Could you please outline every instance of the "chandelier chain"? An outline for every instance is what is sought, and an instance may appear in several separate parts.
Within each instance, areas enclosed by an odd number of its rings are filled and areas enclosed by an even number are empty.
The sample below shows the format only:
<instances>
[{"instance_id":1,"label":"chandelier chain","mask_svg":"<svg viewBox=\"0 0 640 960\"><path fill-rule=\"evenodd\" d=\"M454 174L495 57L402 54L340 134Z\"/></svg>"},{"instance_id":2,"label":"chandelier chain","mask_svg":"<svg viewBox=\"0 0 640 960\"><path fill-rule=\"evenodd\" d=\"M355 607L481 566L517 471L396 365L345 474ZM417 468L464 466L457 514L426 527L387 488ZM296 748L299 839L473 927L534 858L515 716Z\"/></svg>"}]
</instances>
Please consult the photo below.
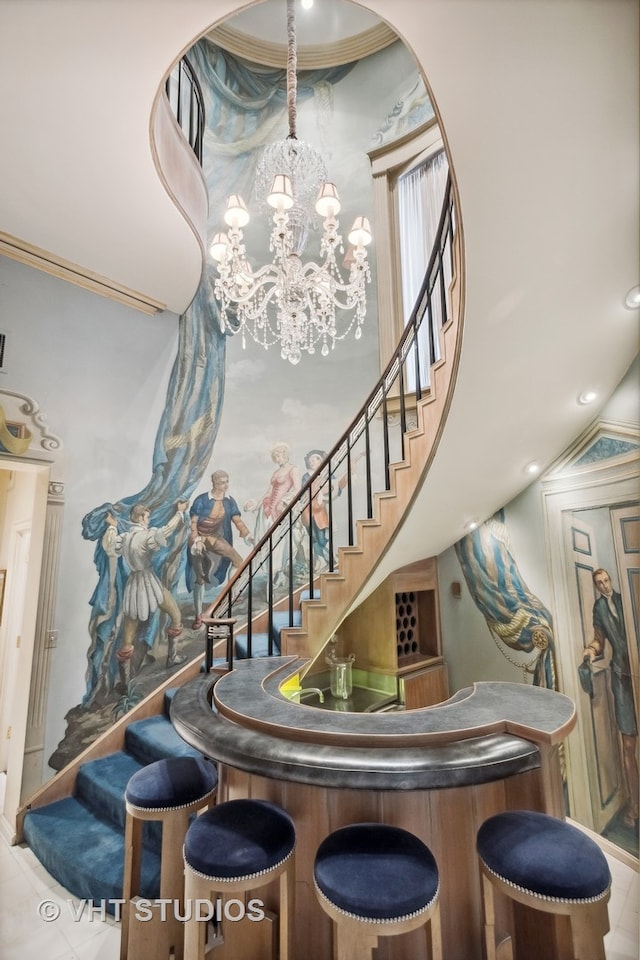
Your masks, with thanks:
<instances>
[{"instance_id":1,"label":"chandelier chain","mask_svg":"<svg viewBox=\"0 0 640 960\"><path fill-rule=\"evenodd\" d=\"M287 0L287 68L286 72L287 94L287 102L289 129L289 136L292 140L297 138L297 110L296 106L297 96L297 41L295 19L295 0Z\"/></svg>"}]
</instances>

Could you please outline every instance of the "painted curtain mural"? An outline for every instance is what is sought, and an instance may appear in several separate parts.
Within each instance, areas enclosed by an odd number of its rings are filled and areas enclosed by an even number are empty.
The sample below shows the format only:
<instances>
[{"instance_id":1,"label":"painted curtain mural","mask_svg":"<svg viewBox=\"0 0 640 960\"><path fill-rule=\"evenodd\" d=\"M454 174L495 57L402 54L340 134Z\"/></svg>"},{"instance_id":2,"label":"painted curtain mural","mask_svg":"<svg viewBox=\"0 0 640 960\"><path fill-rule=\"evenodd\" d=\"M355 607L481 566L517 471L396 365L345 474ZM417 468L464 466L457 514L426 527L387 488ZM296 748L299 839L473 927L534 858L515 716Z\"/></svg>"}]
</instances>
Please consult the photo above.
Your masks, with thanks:
<instances>
[{"instance_id":1,"label":"painted curtain mural","mask_svg":"<svg viewBox=\"0 0 640 960\"><path fill-rule=\"evenodd\" d=\"M165 408L157 432L149 482L138 492L99 505L83 519L82 536L95 544L93 557L98 581L89 602L91 607L85 693L82 702L66 714L67 732L48 762L53 769L60 769L121 714L129 709L188 657L202 652L202 637L180 621L175 599L179 582L186 572L189 531L189 503L210 461L222 415L225 384L226 333L221 330L219 313L213 294L214 270L207 262L196 296L179 322L178 351L168 385ZM217 217L231 191L249 194L259 149L271 140L286 111L286 86L284 70L253 70L204 38L188 53L203 88L206 119L203 168L208 187L212 219ZM332 85L348 74L353 65L347 64L334 69L303 72L298 77L298 100L316 96L321 104L331 101Z\"/></svg>"},{"instance_id":2,"label":"painted curtain mural","mask_svg":"<svg viewBox=\"0 0 640 960\"><path fill-rule=\"evenodd\" d=\"M489 520L476 528L456 544L456 553L473 600L484 617L490 632L502 654L516 666L522 665L509 657L508 650L531 653L531 657L522 667L524 681L530 676L533 684L557 690L553 621L551 614L541 601L529 590L520 573L510 545L508 531L504 517L504 510L500 510Z\"/></svg>"}]
</instances>

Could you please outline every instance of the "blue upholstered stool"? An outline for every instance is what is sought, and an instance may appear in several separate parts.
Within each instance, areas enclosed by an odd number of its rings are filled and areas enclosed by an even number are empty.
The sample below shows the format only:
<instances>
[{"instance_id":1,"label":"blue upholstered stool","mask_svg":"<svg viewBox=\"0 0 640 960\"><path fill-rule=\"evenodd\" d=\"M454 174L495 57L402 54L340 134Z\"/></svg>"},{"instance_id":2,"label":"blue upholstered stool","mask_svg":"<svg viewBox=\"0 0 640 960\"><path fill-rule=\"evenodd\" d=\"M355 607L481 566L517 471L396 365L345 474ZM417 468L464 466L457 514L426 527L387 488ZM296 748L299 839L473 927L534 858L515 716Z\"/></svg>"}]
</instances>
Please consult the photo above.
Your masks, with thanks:
<instances>
[{"instance_id":1,"label":"blue upholstered stool","mask_svg":"<svg viewBox=\"0 0 640 960\"><path fill-rule=\"evenodd\" d=\"M379 938L405 933L429 923L427 931L433 960L442 960L439 906L439 872L431 851L420 839L405 830L377 823L358 823L339 829L325 838L318 849L313 867L316 892L321 906L334 922L334 960L364 960L371 957Z\"/></svg>"},{"instance_id":2,"label":"blue upholstered stool","mask_svg":"<svg viewBox=\"0 0 640 960\"><path fill-rule=\"evenodd\" d=\"M228 893L245 893L264 886L279 877L279 960L293 960L292 931L295 887L294 856L296 837L294 823L288 813L273 803L256 799L237 799L222 803L198 817L189 827L184 843L185 897L188 903L206 899L217 905L218 895L222 902ZM190 960L204 960L206 925L194 916L185 923L185 956ZM221 912L226 956L240 959L247 949L245 940L237 950L233 947L234 935L239 935L239 924L235 916L228 919L223 906ZM257 941L270 922L253 919L249 921L242 936L254 934Z\"/></svg>"},{"instance_id":3,"label":"blue upholstered stool","mask_svg":"<svg viewBox=\"0 0 640 960\"><path fill-rule=\"evenodd\" d=\"M184 880L183 875L182 848L191 815L215 801L217 782L216 766L203 758L173 757L156 761L142 768L129 779L125 793L126 816L123 891L124 907L122 915L121 960L167 960L173 951L176 960L183 958L183 925L175 915L182 916ZM165 919L155 910L152 920L138 923L132 921L132 908L139 893L141 859L143 855L143 825L145 821L160 821L162 828L160 898L172 901L165 908Z\"/></svg>"},{"instance_id":4,"label":"blue upholstered stool","mask_svg":"<svg viewBox=\"0 0 640 960\"><path fill-rule=\"evenodd\" d=\"M487 960L509 960L514 956L510 936L496 944L495 915L493 892L495 888L512 900L540 911L569 917L575 960L605 960L603 939L609 928L607 904L610 896L611 877L606 859L597 844L575 827L555 817L533 811L509 811L492 817L483 823L477 834L477 847L483 882Z\"/></svg>"}]
</instances>

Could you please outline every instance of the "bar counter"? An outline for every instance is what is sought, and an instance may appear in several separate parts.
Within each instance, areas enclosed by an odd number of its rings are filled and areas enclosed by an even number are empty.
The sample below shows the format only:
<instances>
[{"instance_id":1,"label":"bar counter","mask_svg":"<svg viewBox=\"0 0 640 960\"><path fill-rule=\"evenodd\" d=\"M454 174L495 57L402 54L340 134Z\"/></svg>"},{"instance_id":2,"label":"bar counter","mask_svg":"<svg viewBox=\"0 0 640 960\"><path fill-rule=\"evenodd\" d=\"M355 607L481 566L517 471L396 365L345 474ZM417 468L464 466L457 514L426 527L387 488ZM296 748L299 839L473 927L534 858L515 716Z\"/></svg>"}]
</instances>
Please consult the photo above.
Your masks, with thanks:
<instances>
[{"instance_id":1,"label":"bar counter","mask_svg":"<svg viewBox=\"0 0 640 960\"><path fill-rule=\"evenodd\" d=\"M482 909L474 836L483 819L501 810L523 808L564 816L559 746L575 724L575 707L568 697L542 688L502 682L474 684L437 706L387 713L336 712L289 700L280 690L285 681L303 671L307 661L279 657L237 661L232 672L220 676L204 675L178 689L172 701L171 718L181 737L219 764L219 802L240 797L261 797L279 803L294 817L297 832L295 934L296 955L309 960L331 960L331 923L317 904L313 886L313 859L321 839L338 827L358 821L379 821L410 830L430 845L440 868L443 945L446 960L482 960ZM420 932L380 940L375 960L427 960L424 935ZM540 930L547 929L547 960L561 960L553 919L537 914L531 956L539 956ZM516 931L527 958L528 919L505 913L504 925ZM270 893L262 899L277 914L277 903Z\"/></svg>"}]
</instances>

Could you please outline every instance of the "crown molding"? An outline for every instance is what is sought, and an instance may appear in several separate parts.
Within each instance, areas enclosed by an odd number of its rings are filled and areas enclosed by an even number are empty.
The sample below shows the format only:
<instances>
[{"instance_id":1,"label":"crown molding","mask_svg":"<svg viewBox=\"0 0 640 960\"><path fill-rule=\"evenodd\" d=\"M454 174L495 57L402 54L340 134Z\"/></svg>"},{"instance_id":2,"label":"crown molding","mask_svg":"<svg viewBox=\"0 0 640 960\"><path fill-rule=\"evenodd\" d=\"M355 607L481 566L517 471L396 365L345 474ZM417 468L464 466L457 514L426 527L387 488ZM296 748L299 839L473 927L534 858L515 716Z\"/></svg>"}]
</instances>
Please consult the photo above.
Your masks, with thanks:
<instances>
[{"instance_id":1,"label":"crown molding","mask_svg":"<svg viewBox=\"0 0 640 960\"><path fill-rule=\"evenodd\" d=\"M143 294L121 285L107 278L11 235L0 231L0 253L12 259L40 270L48 274L125 305L149 315L153 315L165 309L166 305Z\"/></svg>"},{"instance_id":2,"label":"crown molding","mask_svg":"<svg viewBox=\"0 0 640 960\"><path fill-rule=\"evenodd\" d=\"M297 64L300 71L333 67L359 60L378 52L395 42L399 39L396 33L383 22L369 29L331 44L311 44L298 47L297 54ZM222 24L206 34L207 39L236 56L245 60L265 66L279 68L286 68L287 50L286 45L261 40Z\"/></svg>"}]
</instances>

